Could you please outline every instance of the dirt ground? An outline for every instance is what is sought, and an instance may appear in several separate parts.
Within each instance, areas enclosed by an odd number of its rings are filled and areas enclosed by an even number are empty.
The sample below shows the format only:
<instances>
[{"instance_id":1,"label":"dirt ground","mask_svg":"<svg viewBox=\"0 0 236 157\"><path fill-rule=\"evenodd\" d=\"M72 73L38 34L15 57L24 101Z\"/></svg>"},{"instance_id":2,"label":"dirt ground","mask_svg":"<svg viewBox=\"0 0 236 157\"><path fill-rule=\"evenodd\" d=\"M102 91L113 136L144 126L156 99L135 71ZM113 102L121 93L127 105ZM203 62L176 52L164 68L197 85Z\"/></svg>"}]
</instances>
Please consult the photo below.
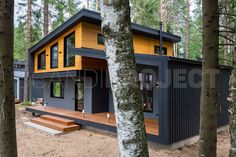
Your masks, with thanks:
<instances>
[{"instance_id":1,"label":"dirt ground","mask_svg":"<svg viewBox=\"0 0 236 157\"><path fill-rule=\"evenodd\" d=\"M83 129L66 134L53 136L46 133L40 130L35 129L25 125L24 122L28 122L30 118L32 118L30 114L22 110L17 110L17 131L18 151L19 157L114 157L118 156L118 148L116 138L114 134L101 131L96 131L89 129ZM198 148L197 144L186 146L180 149L175 150L171 150L166 148L161 147L154 143L149 143L149 149L150 157L192 157L197 156L197 152ZM219 157L228 157L229 139L228 130L219 133L218 138L218 148L217 152Z\"/></svg>"}]
</instances>

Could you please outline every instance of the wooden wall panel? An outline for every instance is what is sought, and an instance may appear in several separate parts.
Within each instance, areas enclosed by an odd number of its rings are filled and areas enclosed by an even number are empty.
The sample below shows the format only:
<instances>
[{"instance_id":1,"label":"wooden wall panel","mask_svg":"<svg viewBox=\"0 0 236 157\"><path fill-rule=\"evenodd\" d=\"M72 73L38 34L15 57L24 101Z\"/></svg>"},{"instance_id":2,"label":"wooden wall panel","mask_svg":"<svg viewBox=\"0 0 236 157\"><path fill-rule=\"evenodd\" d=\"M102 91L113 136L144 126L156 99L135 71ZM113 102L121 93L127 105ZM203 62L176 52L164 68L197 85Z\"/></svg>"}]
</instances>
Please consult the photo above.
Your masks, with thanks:
<instances>
[{"instance_id":1,"label":"wooden wall panel","mask_svg":"<svg viewBox=\"0 0 236 157\"><path fill-rule=\"evenodd\" d=\"M81 47L81 43L82 37L81 33L82 27L81 29L81 24L78 24L78 25L71 29L67 32L54 41L49 44L45 47L36 53L34 59L34 71L35 73L54 72L64 71L71 70L81 70L82 68L82 61L81 63L82 57L80 56L76 56L75 59L75 66L71 67L64 67L64 38L71 33L74 32L75 32L76 39L75 37L75 44L77 48ZM58 58L58 68L55 68L51 69L50 66L50 57L51 59L50 52L50 47L57 43L58 43L58 53L59 51ZM46 69L42 70L40 70L37 68L38 62L38 55L45 50L46 50Z\"/></svg>"},{"instance_id":2,"label":"wooden wall panel","mask_svg":"<svg viewBox=\"0 0 236 157\"><path fill-rule=\"evenodd\" d=\"M101 33L101 27L91 24L83 22L82 25L82 47L95 49L104 50L104 45L102 45L98 44L97 40L97 34L100 33ZM159 46L159 40L154 39L146 37L139 35L134 35L133 39L134 45L134 49L135 53L148 54L154 54L154 48L155 46ZM169 42L166 42L164 41L162 46L167 48L167 55L169 56L173 56L173 44Z\"/></svg>"},{"instance_id":3,"label":"wooden wall panel","mask_svg":"<svg viewBox=\"0 0 236 157\"><path fill-rule=\"evenodd\" d=\"M89 48L93 49L104 50L104 45L98 44L98 40L97 38L99 33L101 33L101 29L99 26L88 23L82 22L77 25L65 33L55 40L39 51L35 53L34 62L34 72L37 73L52 72L72 70L81 70L85 68L97 68L98 65L102 66L101 68L107 67L105 66L103 62L99 61L95 61L95 59L90 59L82 57L77 55L75 58L75 66L71 67L64 67L64 38L68 35L73 32L75 32L75 42L76 48ZM133 41L134 43L134 49L135 53L150 54L154 54L154 45L159 46L159 41L155 39L150 38L139 35L134 35ZM58 68L55 68L51 69L50 66L50 47L57 43L58 43L59 52L58 57ZM39 54L44 51L45 49L46 51L46 69L44 70L40 70L37 68L38 62L37 64ZM172 57L173 53L173 44L168 42L163 42L163 47L167 47L167 55Z\"/></svg>"}]
</instances>

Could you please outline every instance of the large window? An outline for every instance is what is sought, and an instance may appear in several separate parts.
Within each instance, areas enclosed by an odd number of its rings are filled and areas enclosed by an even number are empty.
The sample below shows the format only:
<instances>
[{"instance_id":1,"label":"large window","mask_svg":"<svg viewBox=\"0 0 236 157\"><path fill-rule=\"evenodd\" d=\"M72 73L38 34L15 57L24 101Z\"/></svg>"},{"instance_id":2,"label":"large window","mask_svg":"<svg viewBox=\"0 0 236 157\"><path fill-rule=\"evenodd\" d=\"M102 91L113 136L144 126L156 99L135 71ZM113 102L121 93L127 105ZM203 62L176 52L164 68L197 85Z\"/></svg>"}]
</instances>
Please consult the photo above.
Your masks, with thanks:
<instances>
[{"instance_id":1,"label":"large window","mask_svg":"<svg viewBox=\"0 0 236 157\"><path fill-rule=\"evenodd\" d=\"M44 51L38 55L38 69L45 69L46 67L46 51Z\"/></svg>"},{"instance_id":2,"label":"large window","mask_svg":"<svg viewBox=\"0 0 236 157\"><path fill-rule=\"evenodd\" d=\"M58 44L56 44L52 46L51 49L51 68L58 68Z\"/></svg>"},{"instance_id":3,"label":"large window","mask_svg":"<svg viewBox=\"0 0 236 157\"><path fill-rule=\"evenodd\" d=\"M70 49L75 47L75 33L73 33L71 34L66 37L65 36L64 45L64 65L65 67L74 66L75 64L75 54L74 54L70 51L72 50Z\"/></svg>"},{"instance_id":4,"label":"large window","mask_svg":"<svg viewBox=\"0 0 236 157\"><path fill-rule=\"evenodd\" d=\"M166 47L162 47L162 53L160 53L160 46L155 46L155 51L154 49L155 53L156 54L167 55L167 48Z\"/></svg>"},{"instance_id":5,"label":"large window","mask_svg":"<svg viewBox=\"0 0 236 157\"><path fill-rule=\"evenodd\" d=\"M153 75L148 73L139 73L140 89L141 89L143 105L143 110L146 112L153 112Z\"/></svg>"},{"instance_id":6,"label":"large window","mask_svg":"<svg viewBox=\"0 0 236 157\"><path fill-rule=\"evenodd\" d=\"M55 82L51 82L51 97L58 98L63 98L64 97L64 93L63 82L59 81L53 81Z\"/></svg>"}]
</instances>

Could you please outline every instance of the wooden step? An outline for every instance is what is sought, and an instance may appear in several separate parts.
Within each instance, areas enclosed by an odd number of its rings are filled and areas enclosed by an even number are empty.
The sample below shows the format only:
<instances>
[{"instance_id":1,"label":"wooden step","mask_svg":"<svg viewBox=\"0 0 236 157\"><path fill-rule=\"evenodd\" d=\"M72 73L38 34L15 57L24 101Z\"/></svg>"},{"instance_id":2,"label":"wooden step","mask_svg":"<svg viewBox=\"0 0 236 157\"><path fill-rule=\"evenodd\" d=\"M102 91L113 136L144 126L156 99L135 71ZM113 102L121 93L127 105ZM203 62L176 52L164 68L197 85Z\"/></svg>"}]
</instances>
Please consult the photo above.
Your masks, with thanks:
<instances>
[{"instance_id":1,"label":"wooden step","mask_svg":"<svg viewBox=\"0 0 236 157\"><path fill-rule=\"evenodd\" d=\"M43 115L41 116L40 117L40 118L45 120L57 123L65 125L73 125L74 123L74 121L72 120L70 120L58 117L47 115Z\"/></svg>"},{"instance_id":2,"label":"wooden step","mask_svg":"<svg viewBox=\"0 0 236 157\"><path fill-rule=\"evenodd\" d=\"M75 124L71 125L65 125L57 123L43 119L39 118L35 118L37 119L31 119L31 122L34 123L47 127L53 129L64 132L74 131L75 130L79 130L80 128L80 126Z\"/></svg>"}]
</instances>

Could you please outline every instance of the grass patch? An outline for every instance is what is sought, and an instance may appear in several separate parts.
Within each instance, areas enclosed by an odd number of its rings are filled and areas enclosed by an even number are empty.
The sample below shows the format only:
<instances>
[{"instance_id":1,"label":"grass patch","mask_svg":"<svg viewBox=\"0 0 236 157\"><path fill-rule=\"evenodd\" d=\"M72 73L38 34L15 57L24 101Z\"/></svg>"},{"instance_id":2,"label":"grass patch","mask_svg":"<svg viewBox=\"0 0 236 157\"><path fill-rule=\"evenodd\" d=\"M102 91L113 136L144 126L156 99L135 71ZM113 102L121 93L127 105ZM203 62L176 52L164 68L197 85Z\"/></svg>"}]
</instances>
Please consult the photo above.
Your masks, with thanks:
<instances>
[{"instance_id":1,"label":"grass patch","mask_svg":"<svg viewBox=\"0 0 236 157\"><path fill-rule=\"evenodd\" d=\"M32 106L32 102L23 102L22 105L28 107L28 106Z\"/></svg>"}]
</instances>

